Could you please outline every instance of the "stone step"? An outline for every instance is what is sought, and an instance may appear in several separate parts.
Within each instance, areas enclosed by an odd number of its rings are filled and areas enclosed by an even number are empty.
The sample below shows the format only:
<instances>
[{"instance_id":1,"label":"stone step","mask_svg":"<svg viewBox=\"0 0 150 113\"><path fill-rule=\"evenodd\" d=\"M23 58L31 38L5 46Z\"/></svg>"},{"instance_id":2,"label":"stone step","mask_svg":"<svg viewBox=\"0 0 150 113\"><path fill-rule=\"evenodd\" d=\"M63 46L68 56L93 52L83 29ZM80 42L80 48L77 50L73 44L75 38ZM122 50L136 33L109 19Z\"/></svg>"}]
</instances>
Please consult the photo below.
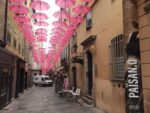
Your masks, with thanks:
<instances>
[{"instance_id":1,"label":"stone step","mask_svg":"<svg viewBox=\"0 0 150 113\"><path fill-rule=\"evenodd\" d=\"M91 105L95 102L93 100L88 98L86 96L84 97L81 98L88 104Z\"/></svg>"},{"instance_id":2,"label":"stone step","mask_svg":"<svg viewBox=\"0 0 150 113\"><path fill-rule=\"evenodd\" d=\"M86 95L87 98L93 100L94 100L92 96L88 95Z\"/></svg>"},{"instance_id":3,"label":"stone step","mask_svg":"<svg viewBox=\"0 0 150 113\"><path fill-rule=\"evenodd\" d=\"M81 105L88 108L95 107L95 105L94 104L90 105L85 102L82 98L80 98L76 100L78 101L77 102Z\"/></svg>"}]
</instances>

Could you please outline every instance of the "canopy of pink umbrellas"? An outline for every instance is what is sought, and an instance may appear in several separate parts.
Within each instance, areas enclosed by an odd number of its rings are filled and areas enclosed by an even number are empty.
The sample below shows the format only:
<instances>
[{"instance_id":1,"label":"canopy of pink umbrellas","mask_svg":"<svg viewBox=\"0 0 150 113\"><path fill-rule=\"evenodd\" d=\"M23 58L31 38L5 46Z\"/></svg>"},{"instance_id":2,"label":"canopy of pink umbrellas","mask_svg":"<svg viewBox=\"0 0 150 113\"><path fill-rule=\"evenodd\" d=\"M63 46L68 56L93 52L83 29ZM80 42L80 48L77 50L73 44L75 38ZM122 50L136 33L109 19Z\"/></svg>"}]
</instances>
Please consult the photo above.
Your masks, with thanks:
<instances>
[{"instance_id":1,"label":"canopy of pink umbrellas","mask_svg":"<svg viewBox=\"0 0 150 113\"><path fill-rule=\"evenodd\" d=\"M46 28L46 26L50 26L49 25L48 21L47 23L48 15L42 12L49 10L52 6L43 0L33 0L30 5L30 8L26 7L23 3L27 0L9 0L10 4L8 9L17 15L13 18L18 24L18 26L23 35L25 40L28 45L32 47L32 56L35 62L36 62L41 65L42 73L46 74L49 70L53 68L53 67L60 57L60 56L63 51L63 50L73 36L76 30L83 21L84 15L90 12L91 8L86 5L85 4L89 2L94 2L94 0L80 0L80 3L75 0L55 0L56 5L60 6L60 10L55 12L53 16L59 20L53 22L52 25L53 25L53 29L51 31L50 37L46 37L48 36L47 34L49 29ZM42 43L47 41L50 43L51 47L50 46L47 54L45 48L38 48L37 44L35 43L39 42ZM38 12L32 14L31 18L27 16L29 11L33 9ZM41 27L33 31L33 25L39 27ZM31 23L31 19L35 20L36 20L34 24L32 25Z\"/></svg>"}]
</instances>

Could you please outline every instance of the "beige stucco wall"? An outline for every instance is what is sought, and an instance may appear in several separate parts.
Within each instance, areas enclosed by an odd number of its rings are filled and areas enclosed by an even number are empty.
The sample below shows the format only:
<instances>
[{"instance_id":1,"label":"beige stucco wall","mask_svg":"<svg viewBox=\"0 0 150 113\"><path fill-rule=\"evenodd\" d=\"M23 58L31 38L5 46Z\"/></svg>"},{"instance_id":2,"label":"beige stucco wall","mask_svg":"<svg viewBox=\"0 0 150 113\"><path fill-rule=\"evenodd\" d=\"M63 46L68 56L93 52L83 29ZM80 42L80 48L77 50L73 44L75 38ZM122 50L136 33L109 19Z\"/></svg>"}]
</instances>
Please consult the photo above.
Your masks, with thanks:
<instances>
[{"instance_id":1,"label":"beige stucco wall","mask_svg":"<svg viewBox=\"0 0 150 113\"><path fill-rule=\"evenodd\" d=\"M1 2L0 5L0 16L1 14L0 19L0 40L3 40L4 34L4 30L5 16L5 2Z\"/></svg>"},{"instance_id":2,"label":"beige stucco wall","mask_svg":"<svg viewBox=\"0 0 150 113\"><path fill-rule=\"evenodd\" d=\"M97 71L95 75L93 75L93 98L95 98L96 104L96 106L110 113L124 113L125 106L124 103L124 89L122 88L118 88L118 84L116 83L113 84L110 79L110 69L109 64L110 56L109 51L110 53L109 47L111 39L116 36L123 33L123 15L122 4L122 0L114 0L116 1L108 0L97 0L92 9L92 28L88 31L86 31L86 24L84 20L84 22L79 28L77 31L77 36L78 52L83 52L83 47L79 44L82 42L91 35L97 35L96 41L95 43L96 49L96 53L93 54L93 66L97 68ZM80 84L85 85L85 81L81 80L76 83ZM83 76L84 79L86 78L85 74L86 76L85 70L83 74L83 75L80 74L82 73L77 73L81 75L78 75L78 76ZM82 91L84 92L85 88L84 86L80 86ZM80 70L84 70L84 66L82 68L78 68L78 72Z\"/></svg>"},{"instance_id":3,"label":"beige stucco wall","mask_svg":"<svg viewBox=\"0 0 150 113\"><path fill-rule=\"evenodd\" d=\"M150 113L150 83L149 85L150 81L150 13L146 14L144 10L144 8L147 3L145 3L145 0L142 0L138 1L138 15L140 30L140 39L141 51L141 55L142 69L142 73L143 85L144 101L144 105L145 113Z\"/></svg>"},{"instance_id":4,"label":"beige stucco wall","mask_svg":"<svg viewBox=\"0 0 150 113\"><path fill-rule=\"evenodd\" d=\"M11 41L12 42L8 43L7 42L6 49L15 55L24 60L24 54L21 52L23 52L22 49L25 49L25 45L26 47L25 43L22 33L20 31L19 27L16 25L18 25L17 22L15 22L13 18L14 16L14 14L12 12L8 11L8 28L7 28L9 31L11 35ZM13 42L15 38L16 40L16 48L13 47ZM19 51L19 43L20 45L20 54Z\"/></svg>"}]
</instances>

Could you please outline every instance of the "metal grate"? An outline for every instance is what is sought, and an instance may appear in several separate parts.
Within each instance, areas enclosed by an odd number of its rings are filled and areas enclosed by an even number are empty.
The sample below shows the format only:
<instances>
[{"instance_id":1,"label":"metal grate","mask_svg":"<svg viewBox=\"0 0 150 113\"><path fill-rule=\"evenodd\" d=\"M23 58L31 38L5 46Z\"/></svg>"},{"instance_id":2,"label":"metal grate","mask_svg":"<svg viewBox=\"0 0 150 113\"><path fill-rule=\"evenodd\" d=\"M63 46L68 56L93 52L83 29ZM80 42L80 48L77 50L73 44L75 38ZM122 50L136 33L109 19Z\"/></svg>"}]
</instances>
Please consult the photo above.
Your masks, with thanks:
<instances>
[{"instance_id":1,"label":"metal grate","mask_svg":"<svg viewBox=\"0 0 150 113\"><path fill-rule=\"evenodd\" d=\"M124 47L125 43L124 45L124 40L123 35L119 35L117 36L111 40L110 50L111 52L111 63L110 61L111 69L112 79L123 79L125 71L125 63L124 65L125 59L125 51Z\"/></svg>"}]
</instances>

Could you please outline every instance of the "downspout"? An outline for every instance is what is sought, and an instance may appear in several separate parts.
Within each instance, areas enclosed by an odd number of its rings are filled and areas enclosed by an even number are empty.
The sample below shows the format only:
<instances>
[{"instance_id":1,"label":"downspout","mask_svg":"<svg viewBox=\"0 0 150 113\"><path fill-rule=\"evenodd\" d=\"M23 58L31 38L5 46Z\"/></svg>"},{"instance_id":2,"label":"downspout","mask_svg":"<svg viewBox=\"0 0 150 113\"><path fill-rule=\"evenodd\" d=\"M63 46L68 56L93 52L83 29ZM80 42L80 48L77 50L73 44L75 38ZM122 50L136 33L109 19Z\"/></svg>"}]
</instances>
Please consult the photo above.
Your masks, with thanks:
<instances>
[{"instance_id":1,"label":"downspout","mask_svg":"<svg viewBox=\"0 0 150 113\"><path fill-rule=\"evenodd\" d=\"M7 24L8 12L8 0L6 0L5 9L5 17L4 30L4 41L6 47L6 43L7 31Z\"/></svg>"}]
</instances>

